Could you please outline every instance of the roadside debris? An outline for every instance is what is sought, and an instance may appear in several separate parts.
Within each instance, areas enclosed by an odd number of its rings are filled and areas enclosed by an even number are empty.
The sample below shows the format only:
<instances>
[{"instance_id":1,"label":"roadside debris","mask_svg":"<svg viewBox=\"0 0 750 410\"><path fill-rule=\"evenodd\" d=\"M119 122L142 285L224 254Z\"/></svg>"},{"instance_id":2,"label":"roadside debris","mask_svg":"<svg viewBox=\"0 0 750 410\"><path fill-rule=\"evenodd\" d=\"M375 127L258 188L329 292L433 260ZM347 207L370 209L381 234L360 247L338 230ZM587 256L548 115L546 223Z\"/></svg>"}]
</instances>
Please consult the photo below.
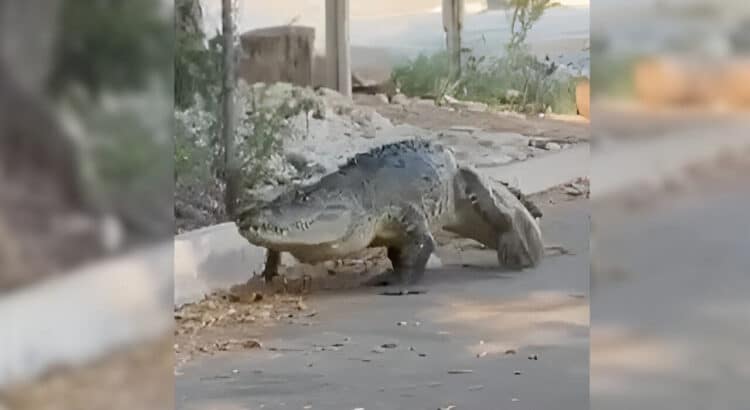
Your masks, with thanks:
<instances>
[{"instance_id":1,"label":"roadside debris","mask_svg":"<svg viewBox=\"0 0 750 410\"><path fill-rule=\"evenodd\" d=\"M452 370L448 370L448 374L472 374L473 372L473 370L469 369L450 369Z\"/></svg>"}]
</instances>

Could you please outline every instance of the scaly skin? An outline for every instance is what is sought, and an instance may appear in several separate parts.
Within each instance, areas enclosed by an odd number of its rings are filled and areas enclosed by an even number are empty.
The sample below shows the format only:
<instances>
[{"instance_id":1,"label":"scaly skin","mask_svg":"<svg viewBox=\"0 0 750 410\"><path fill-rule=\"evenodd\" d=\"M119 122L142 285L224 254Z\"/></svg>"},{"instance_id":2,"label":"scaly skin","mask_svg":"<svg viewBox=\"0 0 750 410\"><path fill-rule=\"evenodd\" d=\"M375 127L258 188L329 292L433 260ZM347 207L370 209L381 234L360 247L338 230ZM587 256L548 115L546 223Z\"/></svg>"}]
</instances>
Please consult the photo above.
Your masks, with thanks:
<instances>
[{"instance_id":1,"label":"scaly skin","mask_svg":"<svg viewBox=\"0 0 750 410\"><path fill-rule=\"evenodd\" d=\"M459 165L451 151L441 145L421 140L408 140L382 146L354 157L337 171L322 178L319 182L282 195L265 206L252 208L240 213L237 220L240 233L252 243L269 249L269 260L276 260L280 252L289 252L300 261L311 263L342 258L369 247L386 247L398 282L405 285L415 284L423 276L428 257L437 248L432 232L442 228L476 240L497 251L500 264L511 269L522 269L539 263L544 250L539 229L533 216L522 202L525 198L518 192L511 192L505 187L495 189L473 169ZM263 272L267 280L276 273L274 267ZM531 210L541 216L535 206Z\"/></svg>"}]
</instances>

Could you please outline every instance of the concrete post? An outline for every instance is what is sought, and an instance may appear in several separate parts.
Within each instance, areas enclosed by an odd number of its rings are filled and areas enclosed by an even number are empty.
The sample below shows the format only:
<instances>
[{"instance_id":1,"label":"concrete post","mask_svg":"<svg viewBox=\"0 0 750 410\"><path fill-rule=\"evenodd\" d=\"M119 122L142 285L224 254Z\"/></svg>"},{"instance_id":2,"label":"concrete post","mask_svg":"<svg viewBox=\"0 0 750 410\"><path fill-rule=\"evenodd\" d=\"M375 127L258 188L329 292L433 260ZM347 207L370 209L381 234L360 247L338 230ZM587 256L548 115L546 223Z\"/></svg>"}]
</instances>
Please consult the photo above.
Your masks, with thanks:
<instances>
[{"instance_id":1,"label":"concrete post","mask_svg":"<svg viewBox=\"0 0 750 410\"><path fill-rule=\"evenodd\" d=\"M461 34L464 12L464 0L442 0L442 13L444 30L446 33L446 43L450 61L450 72L453 77L460 75L461 61Z\"/></svg>"},{"instance_id":2,"label":"concrete post","mask_svg":"<svg viewBox=\"0 0 750 410\"><path fill-rule=\"evenodd\" d=\"M326 47L327 69L327 80L329 87L338 91L342 94L351 97L352 92L351 79L351 65L350 46L349 23L349 0L326 0Z\"/></svg>"}]
</instances>

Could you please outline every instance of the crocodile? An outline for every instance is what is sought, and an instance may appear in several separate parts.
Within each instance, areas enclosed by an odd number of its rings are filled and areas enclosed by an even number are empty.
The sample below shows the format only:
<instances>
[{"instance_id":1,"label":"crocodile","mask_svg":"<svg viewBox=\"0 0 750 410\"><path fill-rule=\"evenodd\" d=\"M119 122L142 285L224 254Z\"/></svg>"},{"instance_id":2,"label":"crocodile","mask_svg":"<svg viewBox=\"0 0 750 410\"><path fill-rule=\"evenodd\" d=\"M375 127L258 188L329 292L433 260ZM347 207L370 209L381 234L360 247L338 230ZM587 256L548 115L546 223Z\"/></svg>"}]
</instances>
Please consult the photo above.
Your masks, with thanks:
<instances>
[{"instance_id":1,"label":"crocodile","mask_svg":"<svg viewBox=\"0 0 750 410\"><path fill-rule=\"evenodd\" d=\"M495 187L472 167L459 164L449 147L423 139L409 139L379 146L353 157L343 166L312 184L293 189L260 206L252 206L238 213L236 220L239 232L252 244L269 249L269 265L264 274L267 281L276 273L280 252L288 252L302 262L311 263L340 259L369 247L385 247L393 268L394 281L389 284L410 286L417 283L424 274L428 259L437 246L432 233L441 229L479 242L488 248L496 250L499 265L511 270L520 270L537 265L544 254L544 246L537 219L542 215L538 208L517 190L504 184Z\"/></svg>"}]
</instances>

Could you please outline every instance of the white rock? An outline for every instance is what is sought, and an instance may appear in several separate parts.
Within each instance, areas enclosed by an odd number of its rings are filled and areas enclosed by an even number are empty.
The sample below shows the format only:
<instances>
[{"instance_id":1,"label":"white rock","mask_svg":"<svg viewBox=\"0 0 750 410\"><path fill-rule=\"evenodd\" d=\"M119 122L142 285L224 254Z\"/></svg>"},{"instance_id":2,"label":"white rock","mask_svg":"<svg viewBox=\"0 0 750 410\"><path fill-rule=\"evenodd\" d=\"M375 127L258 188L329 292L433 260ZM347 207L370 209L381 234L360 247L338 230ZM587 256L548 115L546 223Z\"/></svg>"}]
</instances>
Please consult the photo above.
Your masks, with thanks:
<instances>
[{"instance_id":1,"label":"white rock","mask_svg":"<svg viewBox=\"0 0 750 410\"><path fill-rule=\"evenodd\" d=\"M415 102L416 105L425 106L429 106L434 107L436 104L434 99L430 99L420 98L421 99L416 99Z\"/></svg>"},{"instance_id":2,"label":"white rock","mask_svg":"<svg viewBox=\"0 0 750 410\"><path fill-rule=\"evenodd\" d=\"M466 108L468 111L477 112L485 112L487 111L489 107L486 103L479 102L475 102L471 101L473 102L468 102L468 104Z\"/></svg>"},{"instance_id":3,"label":"white rock","mask_svg":"<svg viewBox=\"0 0 750 410\"><path fill-rule=\"evenodd\" d=\"M546 150L555 151L561 150L562 146L561 148L560 144L554 142L550 142L546 144L545 147Z\"/></svg>"},{"instance_id":4,"label":"white rock","mask_svg":"<svg viewBox=\"0 0 750 410\"><path fill-rule=\"evenodd\" d=\"M443 267L442 261L441 260L435 253L431 254L427 262L426 268L429 269L438 269Z\"/></svg>"},{"instance_id":5,"label":"white rock","mask_svg":"<svg viewBox=\"0 0 750 410\"><path fill-rule=\"evenodd\" d=\"M410 103L410 99L405 95L401 93L399 93L394 95L391 99L391 103L393 104L402 105L409 105Z\"/></svg>"},{"instance_id":6,"label":"white rock","mask_svg":"<svg viewBox=\"0 0 750 410\"><path fill-rule=\"evenodd\" d=\"M509 101L513 101L519 99L522 95L520 91L513 89L508 89L505 94L505 98Z\"/></svg>"},{"instance_id":7,"label":"white rock","mask_svg":"<svg viewBox=\"0 0 750 410\"><path fill-rule=\"evenodd\" d=\"M380 102L384 104L388 104L389 102L387 95L386 95L382 93L377 93L379 94L375 94L375 96L378 100Z\"/></svg>"}]
</instances>

